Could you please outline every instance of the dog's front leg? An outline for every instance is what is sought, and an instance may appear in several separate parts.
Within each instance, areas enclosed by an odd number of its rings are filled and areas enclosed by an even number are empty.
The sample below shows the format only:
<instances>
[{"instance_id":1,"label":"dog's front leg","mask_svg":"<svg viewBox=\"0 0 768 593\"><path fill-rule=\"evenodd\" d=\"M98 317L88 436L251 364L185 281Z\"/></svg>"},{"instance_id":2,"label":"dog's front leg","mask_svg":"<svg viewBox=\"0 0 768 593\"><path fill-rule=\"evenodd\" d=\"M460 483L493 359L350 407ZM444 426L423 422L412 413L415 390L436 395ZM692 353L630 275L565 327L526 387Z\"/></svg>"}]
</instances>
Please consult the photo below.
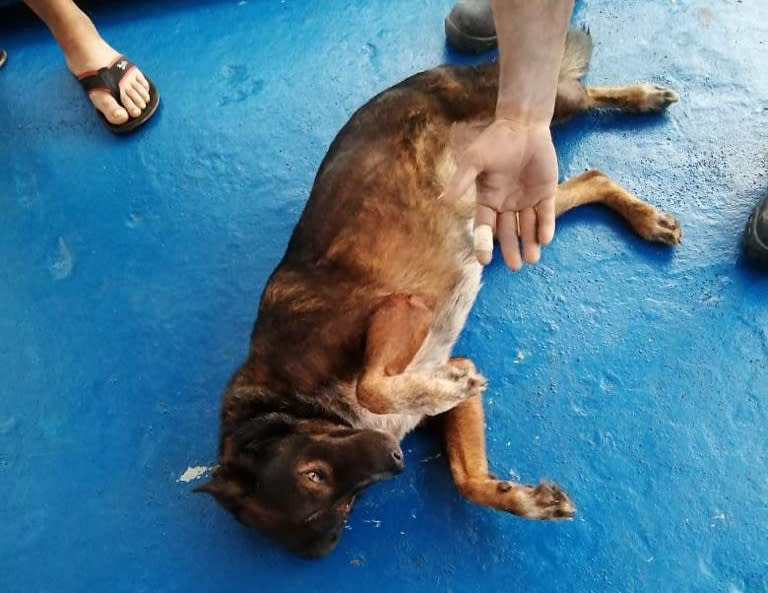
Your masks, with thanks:
<instances>
[{"instance_id":1,"label":"dog's front leg","mask_svg":"<svg viewBox=\"0 0 768 593\"><path fill-rule=\"evenodd\" d=\"M367 332L364 368L357 382L357 397L359 404L375 414L437 415L447 411L466 399L482 393L486 384L486 380L472 368L447 364L416 371L405 371L421 347L432 326L434 315L427 298L412 295L396 294L387 298L372 315Z\"/></svg>"},{"instance_id":2,"label":"dog's front leg","mask_svg":"<svg viewBox=\"0 0 768 593\"><path fill-rule=\"evenodd\" d=\"M484 416L482 398L478 395L460 404L445 414L445 431L446 447L452 476L459 491L470 501L532 519L561 519L573 516L574 508L565 492L553 484L542 483L537 486L524 485L498 479L489 474L484 431ZM454 359L455 364L473 366L468 360Z\"/></svg>"}]
</instances>

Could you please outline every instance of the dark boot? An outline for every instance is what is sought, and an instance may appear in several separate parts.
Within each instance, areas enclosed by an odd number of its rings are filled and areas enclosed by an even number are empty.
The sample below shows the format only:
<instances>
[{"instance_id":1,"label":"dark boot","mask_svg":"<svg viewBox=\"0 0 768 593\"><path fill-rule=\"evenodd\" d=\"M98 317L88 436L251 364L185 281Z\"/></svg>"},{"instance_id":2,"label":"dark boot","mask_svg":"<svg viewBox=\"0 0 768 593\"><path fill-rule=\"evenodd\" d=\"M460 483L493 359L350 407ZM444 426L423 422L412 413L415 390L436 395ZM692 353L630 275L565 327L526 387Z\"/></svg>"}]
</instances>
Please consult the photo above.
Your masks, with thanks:
<instances>
[{"instance_id":1,"label":"dark boot","mask_svg":"<svg viewBox=\"0 0 768 593\"><path fill-rule=\"evenodd\" d=\"M496 47L497 40L490 0L460 0L453 7L445 20L445 31L449 44L458 51L465 53L480 53Z\"/></svg>"},{"instance_id":2,"label":"dark boot","mask_svg":"<svg viewBox=\"0 0 768 593\"><path fill-rule=\"evenodd\" d=\"M749 217L745 231L744 238L744 251L748 260L757 267L768 270L768 195L758 203Z\"/></svg>"}]
</instances>

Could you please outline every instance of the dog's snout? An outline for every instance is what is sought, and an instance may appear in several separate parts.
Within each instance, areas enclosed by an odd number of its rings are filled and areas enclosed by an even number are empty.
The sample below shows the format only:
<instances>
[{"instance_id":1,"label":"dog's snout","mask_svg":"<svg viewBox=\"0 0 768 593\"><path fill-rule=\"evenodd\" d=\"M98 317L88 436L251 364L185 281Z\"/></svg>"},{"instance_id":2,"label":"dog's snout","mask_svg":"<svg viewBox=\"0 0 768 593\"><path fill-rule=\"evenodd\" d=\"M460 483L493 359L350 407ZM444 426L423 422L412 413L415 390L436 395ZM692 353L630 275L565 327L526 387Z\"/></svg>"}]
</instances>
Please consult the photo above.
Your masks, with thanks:
<instances>
[{"instance_id":1,"label":"dog's snout","mask_svg":"<svg viewBox=\"0 0 768 593\"><path fill-rule=\"evenodd\" d=\"M404 463L402 450L398 447L391 452L391 458L393 462L394 466L394 472L401 472L404 468Z\"/></svg>"}]
</instances>

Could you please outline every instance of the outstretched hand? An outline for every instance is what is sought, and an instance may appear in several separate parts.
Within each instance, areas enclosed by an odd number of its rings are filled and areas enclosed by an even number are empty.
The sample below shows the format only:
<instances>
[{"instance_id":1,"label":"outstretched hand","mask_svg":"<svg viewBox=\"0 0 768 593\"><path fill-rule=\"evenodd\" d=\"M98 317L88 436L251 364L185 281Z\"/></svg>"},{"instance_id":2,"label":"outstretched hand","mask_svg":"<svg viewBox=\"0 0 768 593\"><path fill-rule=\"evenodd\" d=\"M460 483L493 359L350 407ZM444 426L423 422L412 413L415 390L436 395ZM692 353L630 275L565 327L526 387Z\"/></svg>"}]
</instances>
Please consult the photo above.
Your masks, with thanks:
<instances>
[{"instance_id":1,"label":"outstretched hand","mask_svg":"<svg viewBox=\"0 0 768 593\"><path fill-rule=\"evenodd\" d=\"M456 200L476 183L477 201L474 228L475 235L474 242L478 260L485 265L491 261L494 235L499 241L506 265L513 270L520 270L523 261L532 264L538 262L540 255L540 246L548 244L553 239L555 228L555 193L558 177L558 165L548 123L527 124L505 119L497 119L473 142L459 158L457 171L444 189L444 200Z\"/></svg>"}]
</instances>

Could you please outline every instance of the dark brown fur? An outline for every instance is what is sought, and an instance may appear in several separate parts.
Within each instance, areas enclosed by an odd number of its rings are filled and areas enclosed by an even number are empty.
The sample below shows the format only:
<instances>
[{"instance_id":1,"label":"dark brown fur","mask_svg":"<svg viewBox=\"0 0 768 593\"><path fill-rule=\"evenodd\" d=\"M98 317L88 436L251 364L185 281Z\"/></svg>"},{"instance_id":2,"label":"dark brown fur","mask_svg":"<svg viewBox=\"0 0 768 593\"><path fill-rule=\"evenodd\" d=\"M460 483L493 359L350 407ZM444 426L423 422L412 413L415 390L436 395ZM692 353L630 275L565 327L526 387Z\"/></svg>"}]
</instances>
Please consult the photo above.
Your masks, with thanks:
<instances>
[{"instance_id":1,"label":"dark brown fur","mask_svg":"<svg viewBox=\"0 0 768 593\"><path fill-rule=\"evenodd\" d=\"M222 405L220 459L212 481L203 487L246 524L258 528L302 555L321 555L333 548L357 490L402 469L399 439L423 417L443 414L451 472L460 491L473 501L532 518L570 517L574 509L564 492L554 485L527 486L498 480L489 475L484 443L481 395L486 383L469 360L448 358L479 285L480 269L474 258L470 230L473 203L470 195L453 204L437 199L452 171L454 158L493 115L497 89L497 65L487 64L477 67L441 67L412 77L375 97L353 115L334 140L317 174L309 201L293 233L285 255L264 289L248 356L228 387ZM554 116L559 121L592 107L610 106L635 111L660 110L677 98L671 91L646 85L613 89L587 89L579 81L587 66L592 41L581 31L569 33ZM558 213L588 201L600 201L619 212L646 239L675 244L681 235L675 220L638 199L595 170L562 184L558 192Z\"/></svg>"}]
</instances>

